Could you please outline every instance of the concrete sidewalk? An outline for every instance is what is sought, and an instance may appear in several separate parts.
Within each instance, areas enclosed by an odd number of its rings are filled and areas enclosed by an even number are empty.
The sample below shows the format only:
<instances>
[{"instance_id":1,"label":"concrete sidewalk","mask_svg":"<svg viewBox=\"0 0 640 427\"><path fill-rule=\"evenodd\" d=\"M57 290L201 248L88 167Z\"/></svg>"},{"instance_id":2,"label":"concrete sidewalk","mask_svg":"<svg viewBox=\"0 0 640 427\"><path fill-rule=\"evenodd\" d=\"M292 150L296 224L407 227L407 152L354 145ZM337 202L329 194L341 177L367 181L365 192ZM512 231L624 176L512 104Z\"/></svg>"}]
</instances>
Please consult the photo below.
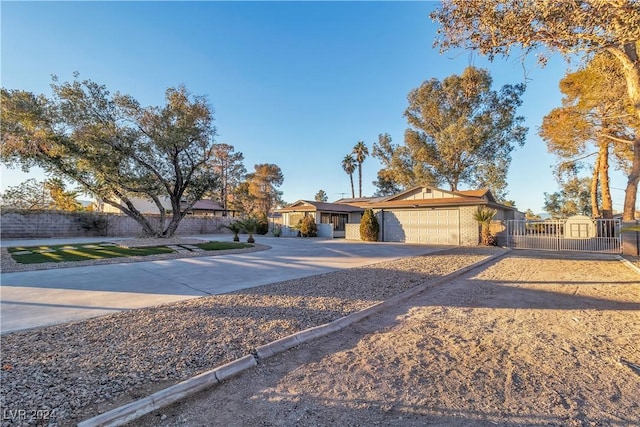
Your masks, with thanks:
<instances>
[{"instance_id":1,"label":"concrete sidewalk","mask_svg":"<svg viewBox=\"0 0 640 427\"><path fill-rule=\"evenodd\" d=\"M427 246L387 243L370 243L323 239L281 238L258 236L256 242L270 246L270 250L251 253L80 267L2 274L0 290L0 331L4 333L98 316L119 311L146 307L288 280L410 256L433 252L448 248L444 246ZM3 241L1 246L96 242L105 240L100 238L51 239ZM208 240L231 240L231 235L209 235L205 236L189 236Z\"/></svg>"}]
</instances>

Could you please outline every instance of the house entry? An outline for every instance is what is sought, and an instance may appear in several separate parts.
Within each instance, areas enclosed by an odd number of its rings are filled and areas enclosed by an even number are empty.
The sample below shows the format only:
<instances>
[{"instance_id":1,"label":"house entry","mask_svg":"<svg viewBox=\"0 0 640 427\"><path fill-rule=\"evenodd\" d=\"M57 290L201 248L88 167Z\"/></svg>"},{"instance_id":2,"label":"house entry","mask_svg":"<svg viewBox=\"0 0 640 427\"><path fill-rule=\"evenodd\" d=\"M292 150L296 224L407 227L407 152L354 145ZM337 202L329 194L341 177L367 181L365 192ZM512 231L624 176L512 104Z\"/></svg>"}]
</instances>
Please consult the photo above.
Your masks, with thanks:
<instances>
[{"instance_id":1,"label":"house entry","mask_svg":"<svg viewBox=\"0 0 640 427\"><path fill-rule=\"evenodd\" d=\"M345 231L345 225L348 221L348 214L322 213L320 222L326 224L333 224L334 231Z\"/></svg>"}]
</instances>

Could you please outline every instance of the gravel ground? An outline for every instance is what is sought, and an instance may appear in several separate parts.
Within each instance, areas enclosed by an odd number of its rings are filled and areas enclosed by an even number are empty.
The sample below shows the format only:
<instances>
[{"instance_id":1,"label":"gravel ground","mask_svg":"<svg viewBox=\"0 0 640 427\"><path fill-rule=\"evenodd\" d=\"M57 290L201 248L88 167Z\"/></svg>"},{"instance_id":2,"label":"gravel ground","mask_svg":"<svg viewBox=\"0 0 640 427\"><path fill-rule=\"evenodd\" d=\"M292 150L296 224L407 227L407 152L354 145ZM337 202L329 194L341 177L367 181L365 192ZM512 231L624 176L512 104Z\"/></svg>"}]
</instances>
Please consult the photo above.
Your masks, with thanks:
<instances>
[{"instance_id":1,"label":"gravel ground","mask_svg":"<svg viewBox=\"0 0 640 427\"><path fill-rule=\"evenodd\" d=\"M136 427L192 427L279 426L286 427L377 426L419 427L430 425L462 427L491 426L594 426L640 426L640 275L611 256L592 254L512 251L502 258L428 289L406 301L380 311L340 331L306 343L264 361L236 377L130 423Z\"/></svg>"},{"instance_id":2,"label":"gravel ground","mask_svg":"<svg viewBox=\"0 0 640 427\"><path fill-rule=\"evenodd\" d=\"M68 324L15 333L2 336L0 402L4 411L26 411L27 419L3 419L2 425L74 425L79 421L126 403L250 353L256 347L303 329L326 323L384 300L417 285L431 281L503 250L499 248L457 248L429 255L398 260L268 285L227 294L200 298L167 305L125 312Z\"/></svg>"}]
</instances>

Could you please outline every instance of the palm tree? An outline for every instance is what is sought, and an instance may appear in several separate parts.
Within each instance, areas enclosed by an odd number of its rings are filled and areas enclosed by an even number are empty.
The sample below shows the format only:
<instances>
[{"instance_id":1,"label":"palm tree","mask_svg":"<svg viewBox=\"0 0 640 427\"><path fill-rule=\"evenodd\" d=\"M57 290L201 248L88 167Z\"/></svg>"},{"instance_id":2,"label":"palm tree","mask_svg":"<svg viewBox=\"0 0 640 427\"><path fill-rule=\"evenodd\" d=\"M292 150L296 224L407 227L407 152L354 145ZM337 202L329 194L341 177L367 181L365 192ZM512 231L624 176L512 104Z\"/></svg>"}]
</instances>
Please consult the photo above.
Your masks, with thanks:
<instances>
[{"instance_id":1,"label":"palm tree","mask_svg":"<svg viewBox=\"0 0 640 427\"><path fill-rule=\"evenodd\" d=\"M353 148L353 153L358 166L359 180L359 197L362 197L362 164L367 156L369 155L369 151L367 147L363 141L359 141Z\"/></svg>"},{"instance_id":2,"label":"palm tree","mask_svg":"<svg viewBox=\"0 0 640 427\"><path fill-rule=\"evenodd\" d=\"M233 240L235 242L239 242L239 238L238 233L240 233L243 229L241 225L241 221L235 221L233 222L228 225L222 227L224 227L230 230L233 234L234 235Z\"/></svg>"},{"instance_id":3,"label":"palm tree","mask_svg":"<svg viewBox=\"0 0 640 427\"><path fill-rule=\"evenodd\" d=\"M491 222L497 212L496 210L482 207L478 207L476 211L474 212L473 217L481 226L481 244L488 246L493 244L493 238L491 234L490 229Z\"/></svg>"},{"instance_id":4,"label":"palm tree","mask_svg":"<svg viewBox=\"0 0 640 427\"><path fill-rule=\"evenodd\" d=\"M239 225L241 229L249 234L247 241L247 243L254 244L255 240L253 236L256 232L258 227L258 222L256 218L251 217L239 222Z\"/></svg>"},{"instance_id":5,"label":"palm tree","mask_svg":"<svg viewBox=\"0 0 640 427\"><path fill-rule=\"evenodd\" d=\"M352 155L353 154L349 154L344 157L344 158L342 162L342 166L344 171L348 174L350 178L352 199L353 198L355 198L355 195L353 179L353 173L355 170L355 160Z\"/></svg>"}]
</instances>

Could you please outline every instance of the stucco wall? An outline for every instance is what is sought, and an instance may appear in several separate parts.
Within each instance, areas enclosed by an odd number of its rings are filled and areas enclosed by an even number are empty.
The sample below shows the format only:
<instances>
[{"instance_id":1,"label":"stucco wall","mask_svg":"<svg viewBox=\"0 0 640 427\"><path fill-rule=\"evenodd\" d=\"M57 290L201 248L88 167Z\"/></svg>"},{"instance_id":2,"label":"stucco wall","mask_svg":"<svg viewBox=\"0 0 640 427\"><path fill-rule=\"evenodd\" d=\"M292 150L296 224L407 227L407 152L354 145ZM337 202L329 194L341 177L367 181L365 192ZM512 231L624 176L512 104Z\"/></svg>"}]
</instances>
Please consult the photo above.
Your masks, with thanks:
<instances>
[{"instance_id":1,"label":"stucco wall","mask_svg":"<svg viewBox=\"0 0 640 427\"><path fill-rule=\"evenodd\" d=\"M32 211L17 211L2 211L0 218L0 227L2 238L82 237L99 236L113 237L122 236L142 236L142 227L134 220L126 215L86 212ZM224 233L230 232L223 226L233 221L235 218L185 217L181 222L175 234L188 235ZM152 220L159 221L159 217Z\"/></svg>"},{"instance_id":2,"label":"stucco wall","mask_svg":"<svg viewBox=\"0 0 640 427\"><path fill-rule=\"evenodd\" d=\"M334 238L334 233L333 226L332 224L324 223L321 223L317 224L317 236L319 237L330 238Z\"/></svg>"}]
</instances>

